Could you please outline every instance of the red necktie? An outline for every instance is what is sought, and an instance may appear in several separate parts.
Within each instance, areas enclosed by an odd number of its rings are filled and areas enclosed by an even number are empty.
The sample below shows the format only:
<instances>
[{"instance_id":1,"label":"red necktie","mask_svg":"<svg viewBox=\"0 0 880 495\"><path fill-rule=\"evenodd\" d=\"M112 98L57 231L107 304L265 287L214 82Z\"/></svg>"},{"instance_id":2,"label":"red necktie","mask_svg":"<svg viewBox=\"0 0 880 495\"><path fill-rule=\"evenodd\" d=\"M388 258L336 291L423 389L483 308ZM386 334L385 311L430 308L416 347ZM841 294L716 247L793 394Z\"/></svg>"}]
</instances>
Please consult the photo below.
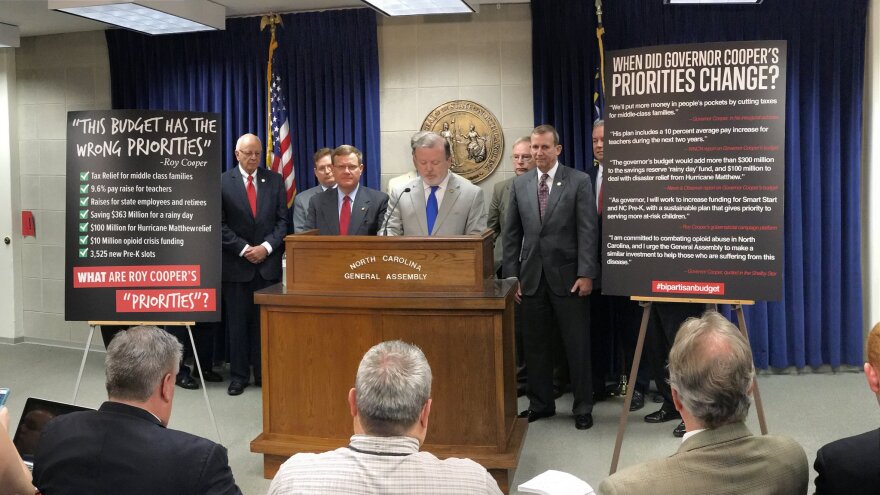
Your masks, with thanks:
<instances>
[{"instance_id":1,"label":"red necktie","mask_svg":"<svg viewBox=\"0 0 880 495\"><path fill-rule=\"evenodd\" d=\"M247 195L251 210L254 217L256 219L257 211L257 207L256 192L255 187L253 183L253 176L249 174L248 179L247 188Z\"/></svg>"},{"instance_id":2,"label":"red necktie","mask_svg":"<svg viewBox=\"0 0 880 495\"><path fill-rule=\"evenodd\" d=\"M339 227L340 235L348 235L348 231L349 227L351 211L351 200L349 196L345 195L343 198L343 202L342 207L340 212Z\"/></svg>"}]
</instances>

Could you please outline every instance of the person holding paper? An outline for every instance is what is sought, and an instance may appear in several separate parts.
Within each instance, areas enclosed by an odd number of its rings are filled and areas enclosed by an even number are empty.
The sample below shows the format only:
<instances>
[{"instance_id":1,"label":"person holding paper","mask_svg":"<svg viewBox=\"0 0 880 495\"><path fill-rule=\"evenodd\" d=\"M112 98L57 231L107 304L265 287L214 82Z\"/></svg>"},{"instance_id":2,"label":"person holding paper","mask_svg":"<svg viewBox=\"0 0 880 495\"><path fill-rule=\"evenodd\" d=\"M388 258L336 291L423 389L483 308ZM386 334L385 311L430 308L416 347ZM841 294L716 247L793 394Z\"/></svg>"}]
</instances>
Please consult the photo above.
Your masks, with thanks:
<instances>
[{"instance_id":1,"label":"person holding paper","mask_svg":"<svg viewBox=\"0 0 880 495\"><path fill-rule=\"evenodd\" d=\"M418 347L399 341L388 341L373 346L362 358L355 377L355 386L348 393L348 404L353 420L354 433L348 446L324 453L297 453L282 464L270 486L269 495L368 494L400 495L479 494L498 495L502 493L493 477L480 465L469 459L449 458L442 460L427 452L420 452L420 447L426 437L432 402L431 395L432 371L424 355Z\"/></svg>"},{"instance_id":2,"label":"person holding paper","mask_svg":"<svg viewBox=\"0 0 880 495\"><path fill-rule=\"evenodd\" d=\"M361 150L349 145L343 145L336 148L331 154L333 172L338 187L317 194L310 200L305 230L317 229L321 235L376 235L387 208L388 196L384 193L359 184L360 178L364 169Z\"/></svg>"},{"instance_id":3,"label":"person holding paper","mask_svg":"<svg viewBox=\"0 0 880 495\"><path fill-rule=\"evenodd\" d=\"M707 311L701 318L689 318L679 329L669 356L669 378L674 403L685 423L687 431L679 448L669 457L625 468L602 481L596 492L602 495L740 494L759 495L806 494L809 469L804 449L791 438L772 435L753 436L744 422L750 406L755 374L751 349L739 329L717 312Z\"/></svg>"},{"instance_id":4,"label":"person holding paper","mask_svg":"<svg viewBox=\"0 0 880 495\"><path fill-rule=\"evenodd\" d=\"M222 240L222 274L225 321L228 335L231 379L228 389L228 395L240 395L250 382L252 367L255 385L262 386L259 307L253 301L254 292L280 282L282 274L283 239L287 232L287 212L286 193L281 175L260 166L262 145L258 137L252 134L245 134L237 141L235 153L239 165L224 173L221 178L222 211L221 218Z\"/></svg>"}]
</instances>

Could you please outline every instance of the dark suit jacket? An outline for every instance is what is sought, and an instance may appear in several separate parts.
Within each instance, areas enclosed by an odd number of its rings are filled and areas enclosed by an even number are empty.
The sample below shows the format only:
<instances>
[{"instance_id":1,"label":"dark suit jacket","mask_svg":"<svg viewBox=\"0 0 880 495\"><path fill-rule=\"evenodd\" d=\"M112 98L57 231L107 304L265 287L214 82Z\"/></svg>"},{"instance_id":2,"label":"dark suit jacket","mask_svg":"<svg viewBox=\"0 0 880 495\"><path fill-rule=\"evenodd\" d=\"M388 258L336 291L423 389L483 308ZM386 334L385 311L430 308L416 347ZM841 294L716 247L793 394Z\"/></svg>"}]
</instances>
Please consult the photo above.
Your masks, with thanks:
<instances>
[{"instance_id":1,"label":"dark suit jacket","mask_svg":"<svg viewBox=\"0 0 880 495\"><path fill-rule=\"evenodd\" d=\"M874 430L866 433L838 440L828 444L819 449L814 465L816 471L818 475L815 481L816 495L830 494L851 495L869 494L874 495L880 493L880 430Z\"/></svg>"},{"instance_id":2,"label":"dark suit jacket","mask_svg":"<svg viewBox=\"0 0 880 495\"><path fill-rule=\"evenodd\" d=\"M105 402L98 411L77 412L60 416L50 422L43 432L35 458L34 483L44 495L123 494L129 495L240 494L229 466L225 448L209 440L183 432L167 429L147 410L115 402Z\"/></svg>"},{"instance_id":3,"label":"dark suit jacket","mask_svg":"<svg viewBox=\"0 0 880 495\"><path fill-rule=\"evenodd\" d=\"M494 264L494 269L497 273L502 264L503 258L503 245L502 236L503 226L506 220L506 209L509 203L509 193L510 187L515 176L495 184L489 209L487 227L494 231L493 238L494 248L493 252Z\"/></svg>"},{"instance_id":4,"label":"dark suit jacket","mask_svg":"<svg viewBox=\"0 0 880 495\"><path fill-rule=\"evenodd\" d=\"M384 218L389 199L388 194L363 186L359 186L352 207L348 235L376 235ZM310 199L305 230L318 229L321 235L339 235L338 190L334 189L330 189L315 195Z\"/></svg>"},{"instance_id":5,"label":"dark suit jacket","mask_svg":"<svg viewBox=\"0 0 880 495\"><path fill-rule=\"evenodd\" d=\"M282 275L281 260L283 252L283 240L287 232L287 215L286 194L281 175L261 167L257 169L257 215L254 219L248 200L243 178L237 165L222 175L221 182L222 206L221 224L222 230L222 281L227 282L250 282L258 270L264 280L280 280ZM264 262L256 265L239 255L246 245L257 246L267 241L272 247L273 251Z\"/></svg>"},{"instance_id":6,"label":"dark suit jacket","mask_svg":"<svg viewBox=\"0 0 880 495\"><path fill-rule=\"evenodd\" d=\"M594 197L589 177L585 173L559 164L553 181L543 221L539 213L537 196L539 168L534 169L514 179L510 192L510 202L507 209L506 223L503 228L504 277L518 277L524 295L534 295L543 273L551 291L558 296L566 296L577 278L582 277L593 279L597 277L599 270L597 259L597 218Z\"/></svg>"}]
</instances>

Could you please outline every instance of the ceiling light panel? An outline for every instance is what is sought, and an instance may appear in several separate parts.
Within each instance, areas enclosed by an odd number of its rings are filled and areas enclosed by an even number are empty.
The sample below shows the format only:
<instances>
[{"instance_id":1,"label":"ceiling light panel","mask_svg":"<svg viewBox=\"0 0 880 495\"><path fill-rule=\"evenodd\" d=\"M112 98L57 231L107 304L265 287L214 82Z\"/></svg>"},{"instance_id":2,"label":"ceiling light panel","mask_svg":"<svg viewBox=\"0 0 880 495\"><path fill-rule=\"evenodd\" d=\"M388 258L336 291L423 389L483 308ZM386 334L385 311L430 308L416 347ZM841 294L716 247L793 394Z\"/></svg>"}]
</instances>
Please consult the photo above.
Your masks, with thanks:
<instances>
[{"instance_id":1,"label":"ceiling light panel","mask_svg":"<svg viewBox=\"0 0 880 495\"><path fill-rule=\"evenodd\" d=\"M420 15L473 13L474 11L465 1L461 0L362 0L387 16L403 16Z\"/></svg>"},{"instance_id":2,"label":"ceiling light panel","mask_svg":"<svg viewBox=\"0 0 880 495\"><path fill-rule=\"evenodd\" d=\"M103 0L49 0L49 8L63 12L148 34L154 35L223 29L225 25L225 8L206 0L167 0L159 2L152 0L141 0L137 2L123 2Z\"/></svg>"}]
</instances>

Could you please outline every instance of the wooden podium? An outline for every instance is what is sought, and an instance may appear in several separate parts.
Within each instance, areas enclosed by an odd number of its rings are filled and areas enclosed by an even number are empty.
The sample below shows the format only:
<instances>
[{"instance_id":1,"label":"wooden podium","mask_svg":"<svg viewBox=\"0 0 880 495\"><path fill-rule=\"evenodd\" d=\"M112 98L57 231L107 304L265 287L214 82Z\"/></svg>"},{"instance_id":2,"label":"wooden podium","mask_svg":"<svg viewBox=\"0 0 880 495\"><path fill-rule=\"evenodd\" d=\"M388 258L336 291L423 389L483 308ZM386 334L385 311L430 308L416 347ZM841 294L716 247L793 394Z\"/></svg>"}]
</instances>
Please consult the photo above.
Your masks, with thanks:
<instances>
[{"instance_id":1,"label":"wooden podium","mask_svg":"<svg viewBox=\"0 0 880 495\"><path fill-rule=\"evenodd\" d=\"M468 457L485 466L507 493L527 429L525 420L517 418L516 404L513 295L515 280L494 281L491 230L481 236L413 237L318 236L312 231L285 238L287 259L286 288L280 284L258 292L254 298L262 307L263 432L251 442L251 451L264 454L264 477L271 478L287 458L297 452L321 452L347 445L354 430L346 399L362 355L377 342L398 339L420 346L433 370L432 409L424 449L439 457Z\"/></svg>"}]
</instances>

